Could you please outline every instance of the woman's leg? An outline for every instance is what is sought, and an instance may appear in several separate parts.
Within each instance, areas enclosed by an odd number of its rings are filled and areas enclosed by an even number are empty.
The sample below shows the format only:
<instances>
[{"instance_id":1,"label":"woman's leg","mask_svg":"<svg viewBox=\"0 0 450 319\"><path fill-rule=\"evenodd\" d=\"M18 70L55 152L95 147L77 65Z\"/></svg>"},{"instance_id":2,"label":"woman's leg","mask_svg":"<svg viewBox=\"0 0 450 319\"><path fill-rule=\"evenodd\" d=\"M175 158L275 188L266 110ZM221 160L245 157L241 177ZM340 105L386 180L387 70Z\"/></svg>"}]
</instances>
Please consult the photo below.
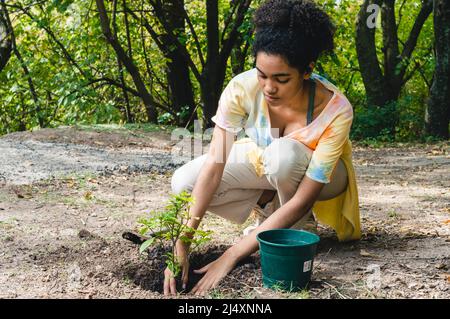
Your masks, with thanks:
<instances>
[{"instance_id":1,"label":"woman's leg","mask_svg":"<svg viewBox=\"0 0 450 319\"><path fill-rule=\"evenodd\" d=\"M264 150L263 161L266 174L262 177L258 177L252 164L248 162L246 154L257 145L252 142L242 143L238 142L234 144L227 162L221 182L207 210L236 223L244 223L257 203L268 190L277 193L268 208L260 211L266 217L289 200L295 193L301 180L304 176L313 152L303 144L288 138L281 138L274 141ZM183 190L192 191L197 177L206 158L206 154L187 163L175 171L172 180L172 193L178 193ZM318 200L326 200L334 197L345 191L347 184L347 172L343 163L340 159L329 184L324 186ZM313 215L311 210L294 227L299 228Z\"/></svg>"},{"instance_id":2,"label":"woman's leg","mask_svg":"<svg viewBox=\"0 0 450 319\"><path fill-rule=\"evenodd\" d=\"M292 198L296 192L300 183L304 176L312 156L312 151L303 144L295 140L288 138L281 138L273 141L265 150L263 154L263 160L267 179L273 187L277 190L278 198L274 199L275 205L270 211L272 212ZM331 178L331 183L325 185L320 194L318 200L327 200L335 197L345 191L347 184L347 173L345 166L340 159ZM306 221L311 218L312 210L299 220L293 228L302 228Z\"/></svg>"},{"instance_id":3,"label":"woman's leg","mask_svg":"<svg viewBox=\"0 0 450 319\"><path fill-rule=\"evenodd\" d=\"M233 146L226 164L224 170L221 182L211 201L207 210L236 223L243 223L248 217L260 198L265 189L274 189L264 176L258 177L252 164L248 160L246 154L252 149L257 147L255 143L251 142L240 143L236 142ZM171 183L173 193L178 193L184 190L192 192L196 181L202 167L206 159L206 153L177 169L173 175Z\"/></svg>"}]
</instances>

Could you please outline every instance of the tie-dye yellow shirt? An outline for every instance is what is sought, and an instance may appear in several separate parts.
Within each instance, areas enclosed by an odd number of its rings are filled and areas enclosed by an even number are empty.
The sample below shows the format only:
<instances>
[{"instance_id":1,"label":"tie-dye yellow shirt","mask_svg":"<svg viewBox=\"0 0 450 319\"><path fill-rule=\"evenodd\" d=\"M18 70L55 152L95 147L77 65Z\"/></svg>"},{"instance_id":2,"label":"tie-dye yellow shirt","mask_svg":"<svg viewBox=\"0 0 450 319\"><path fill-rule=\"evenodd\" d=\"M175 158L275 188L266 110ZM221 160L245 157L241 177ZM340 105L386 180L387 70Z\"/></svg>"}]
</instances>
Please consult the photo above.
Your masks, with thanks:
<instances>
[{"instance_id":1,"label":"tie-dye yellow shirt","mask_svg":"<svg viewBox=\"0 0 450 319\"><path fill-rule=\"evenodd\" d=\"M284 137L295 139L310 148L313 152L311 160L306 172L306 176L321 183L329 183L333 171L340 157L346 166L349 178L349 185L344 193L330 200L317 202L313 209L319 221L334 228L340 240L358 239L360 235L359 207L355 176L351 158L351 144L349 138L349 134L353 118L353 109L347 98L331 83L317 74L313 74L312 78L322 84L328 89L333 92L333 96L320 114L308 125L292 132ZM258 84L257 73L255 68L235 76L228 84L221 95L217 112L212 121L222 128L236 134L244 130L247 136L251 139L262 149L268 146L277 136L272 135L268 105ZM264 174L260 157L252 160L258 175Z\"/></svg>"}]
</instances>

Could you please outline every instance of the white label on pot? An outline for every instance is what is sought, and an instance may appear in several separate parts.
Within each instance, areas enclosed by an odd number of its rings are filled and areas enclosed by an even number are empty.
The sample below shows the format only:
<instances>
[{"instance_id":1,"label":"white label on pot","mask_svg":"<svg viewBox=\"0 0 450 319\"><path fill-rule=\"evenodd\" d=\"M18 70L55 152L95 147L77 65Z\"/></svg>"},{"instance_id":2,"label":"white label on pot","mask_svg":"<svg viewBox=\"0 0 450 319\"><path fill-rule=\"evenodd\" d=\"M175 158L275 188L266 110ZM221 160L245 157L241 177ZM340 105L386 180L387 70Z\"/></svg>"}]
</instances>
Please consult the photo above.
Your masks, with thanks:
<instances>
[{"instance_id":1,"label":"white label on pot","mask_svg":"<svg viewBox=\"0 0 450 319\"><path fill-rule=\"evenodd\" d=\"M308 260L310 261L305 261L303 267L303 272L307 272L311 270L312 262L312 260Z\"/></svg>"}]
</instances>

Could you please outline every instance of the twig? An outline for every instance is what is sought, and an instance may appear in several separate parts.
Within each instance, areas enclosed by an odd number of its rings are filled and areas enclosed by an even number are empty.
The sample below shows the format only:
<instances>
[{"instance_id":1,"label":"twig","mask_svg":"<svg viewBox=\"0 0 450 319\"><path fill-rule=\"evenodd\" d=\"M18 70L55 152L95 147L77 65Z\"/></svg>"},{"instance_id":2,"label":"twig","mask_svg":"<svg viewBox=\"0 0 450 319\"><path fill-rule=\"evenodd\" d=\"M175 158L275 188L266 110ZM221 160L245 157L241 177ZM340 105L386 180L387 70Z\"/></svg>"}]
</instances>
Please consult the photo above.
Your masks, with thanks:
<instances>
[{"instance_id":1,"label":"twig","mask_svg":"<svg viewBox=\"0 0 450 319\"><path fill-rule=\"evenodd\" d=\"M325 259L331 251L332 249L331 247L323 258ZM318 267L322 264L323 260L321 260L316 266L315 264L316 269Z\"/></svg>"},{"instance_id":2,"label":"twig","mask_svg":"<svg viewBox=\"0 0 450 319\"><path fill-rule=\"evenodd\" d=\"M410 274L406 273L399 272L393 271L388 269L387 271L394 274L401 275L405 275L410 276L415 278L422 277L423 279L423 276Z\"/></svg>"},{"instance_id":3,"label":"twig","mask_svg":"<svg viewBox=\"0 0 450 319\"><path fill-rule=\"evenodd\" d=\"M350 298L346 296L339 292L339 291L336 287L332 285L327 282L323 281L323 283L327 285L331 288L336 291L339 296L343 299L347 299Z\"/></svg>"}]
</instances>

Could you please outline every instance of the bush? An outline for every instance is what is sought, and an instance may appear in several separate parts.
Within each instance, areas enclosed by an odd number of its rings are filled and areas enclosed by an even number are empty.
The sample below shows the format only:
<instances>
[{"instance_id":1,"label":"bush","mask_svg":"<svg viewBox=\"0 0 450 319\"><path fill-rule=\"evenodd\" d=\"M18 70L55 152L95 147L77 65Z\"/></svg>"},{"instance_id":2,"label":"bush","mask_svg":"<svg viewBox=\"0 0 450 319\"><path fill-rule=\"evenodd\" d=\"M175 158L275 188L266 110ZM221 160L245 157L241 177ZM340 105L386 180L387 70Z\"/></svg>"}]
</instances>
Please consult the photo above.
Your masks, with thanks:
<instances>
[{"instance_id":1,"label":"bush","mask_svg":"<svg viewBox=\"0 0 450 319\"><path fill-rule=\"evenodd\" d=\"M350 135L353 140L375 139L387 142L393 141L395 137L393 130L396 120L398 117L395 103L391 103L383 107L374 106L368 107L365 106L356 108L354 114L354 119Z\"/></svg>"}]
</instances>

